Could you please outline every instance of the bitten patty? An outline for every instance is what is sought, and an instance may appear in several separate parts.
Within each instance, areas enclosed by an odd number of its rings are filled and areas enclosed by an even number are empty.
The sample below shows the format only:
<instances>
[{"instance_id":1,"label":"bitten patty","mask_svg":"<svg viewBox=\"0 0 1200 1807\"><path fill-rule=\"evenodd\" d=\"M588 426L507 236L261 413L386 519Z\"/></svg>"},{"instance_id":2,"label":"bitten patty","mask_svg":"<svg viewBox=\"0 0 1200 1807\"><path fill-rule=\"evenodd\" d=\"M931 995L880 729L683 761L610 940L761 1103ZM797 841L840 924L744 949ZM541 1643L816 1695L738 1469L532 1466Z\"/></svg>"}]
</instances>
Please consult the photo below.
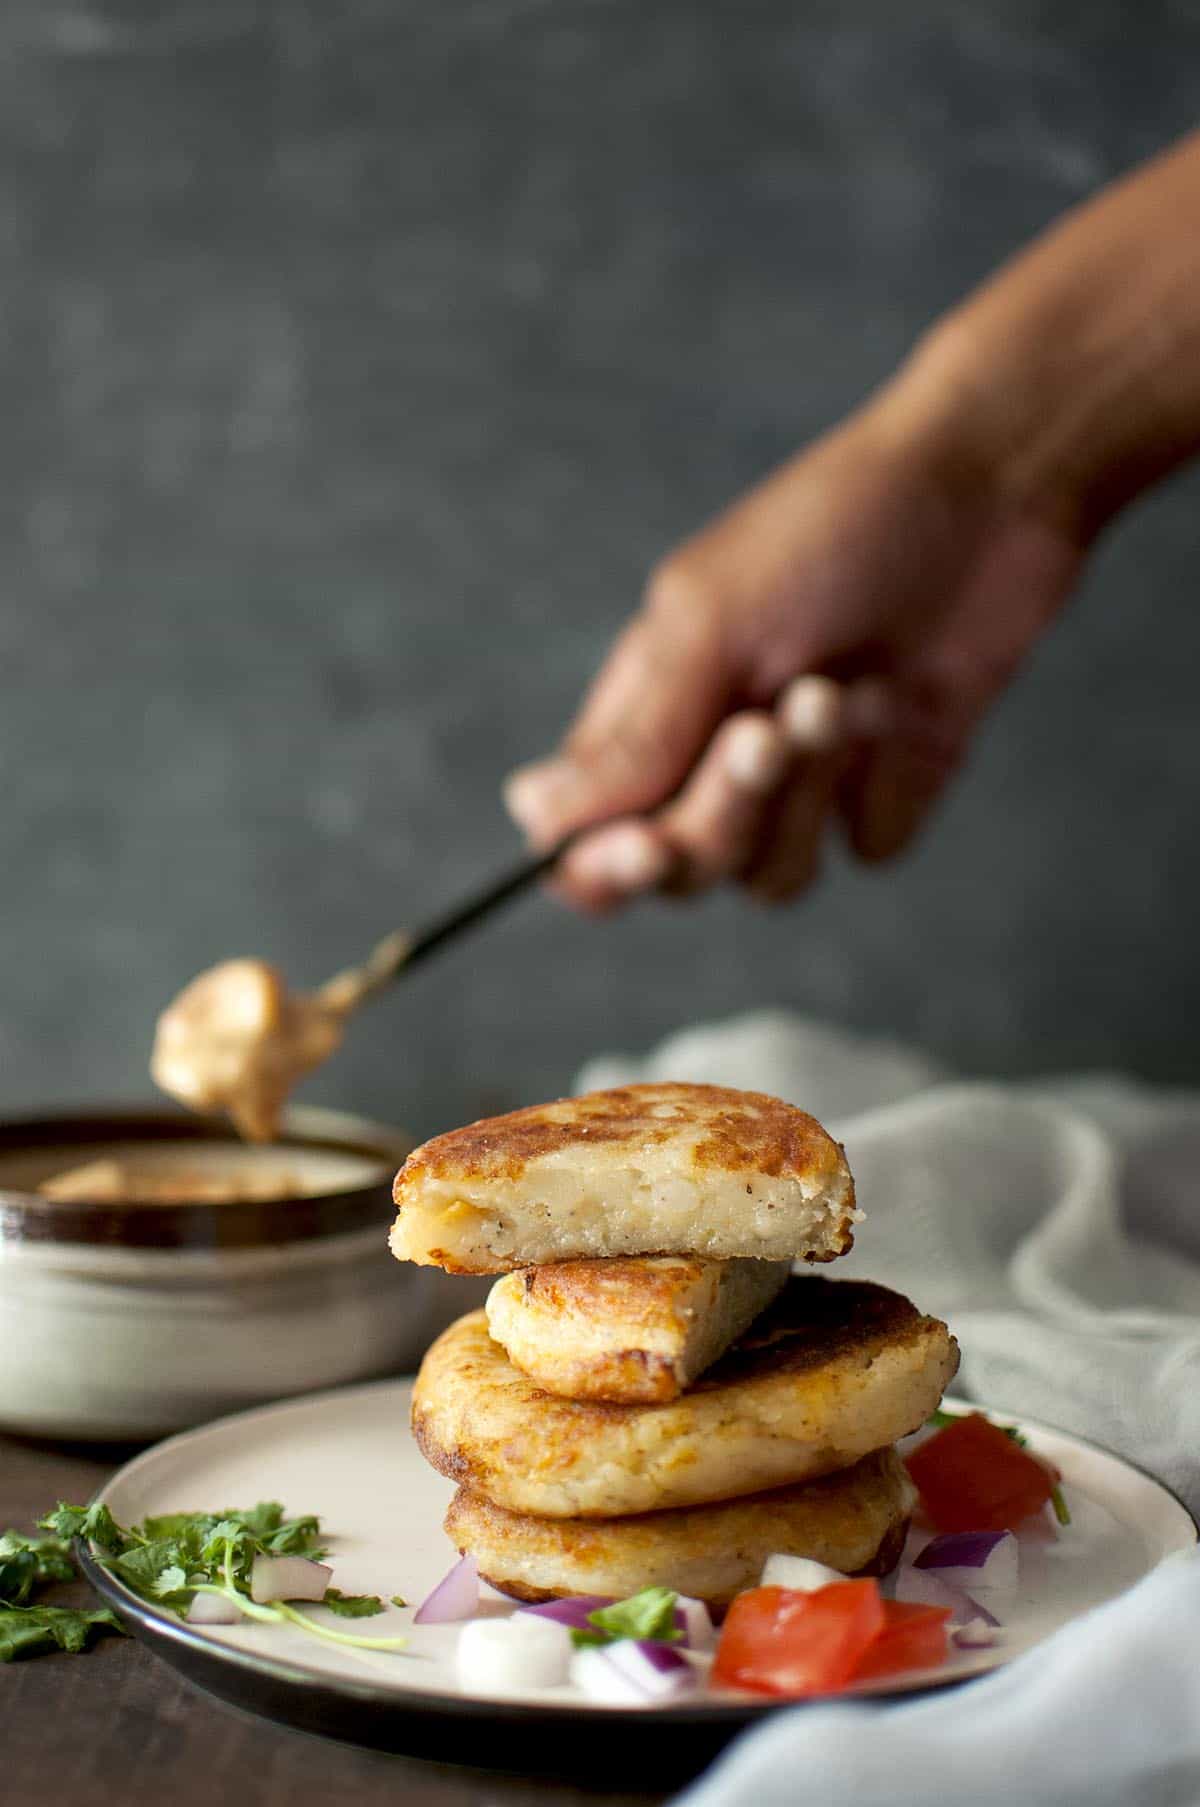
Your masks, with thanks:
<instances>
[{"instance_id":1,"label":"bitten patty","mask_svg":"<svg viewBox=\"0 0 1200 1807\"><path fill-rule=\"evenodd\" d=\"M766 1095L712 1086L663 1083L623 1087L541 1105L469 1125L429 1141L410 1155L393 1185L398 1214L390 1237L395 1257L458 1272L484 1273L582 1259L668 1254L827 1262L849 1249L857 1217L852 1180L841 1147L806 1112Z\"/></svg>"}]
</instances>

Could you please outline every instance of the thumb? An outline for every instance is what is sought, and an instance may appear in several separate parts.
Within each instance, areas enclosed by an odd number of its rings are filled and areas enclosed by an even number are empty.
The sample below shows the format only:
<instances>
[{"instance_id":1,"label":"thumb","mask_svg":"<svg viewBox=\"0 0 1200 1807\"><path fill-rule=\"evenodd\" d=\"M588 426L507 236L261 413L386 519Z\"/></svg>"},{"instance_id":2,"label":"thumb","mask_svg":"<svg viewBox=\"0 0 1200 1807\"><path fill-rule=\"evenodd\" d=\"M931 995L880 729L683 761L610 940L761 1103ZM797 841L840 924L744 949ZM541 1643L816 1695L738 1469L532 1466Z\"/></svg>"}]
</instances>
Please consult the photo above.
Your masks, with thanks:
<instances>
[{"instance_id":1,"label":"thumb","mask_svg":"<svg viewBox=\"0 0 1200 1807\"><path fill-rule=\"evenodd\" d=\"M651 585L644 608L624 630L604 664L560 750L553 757L513 772L504 786L508 811L536 845L548 846L575 829L620 815L650 810L669 798L687 775L729 706L733 686L718 603L694 577L669 564Z\"/></svg>"}]
</instances>

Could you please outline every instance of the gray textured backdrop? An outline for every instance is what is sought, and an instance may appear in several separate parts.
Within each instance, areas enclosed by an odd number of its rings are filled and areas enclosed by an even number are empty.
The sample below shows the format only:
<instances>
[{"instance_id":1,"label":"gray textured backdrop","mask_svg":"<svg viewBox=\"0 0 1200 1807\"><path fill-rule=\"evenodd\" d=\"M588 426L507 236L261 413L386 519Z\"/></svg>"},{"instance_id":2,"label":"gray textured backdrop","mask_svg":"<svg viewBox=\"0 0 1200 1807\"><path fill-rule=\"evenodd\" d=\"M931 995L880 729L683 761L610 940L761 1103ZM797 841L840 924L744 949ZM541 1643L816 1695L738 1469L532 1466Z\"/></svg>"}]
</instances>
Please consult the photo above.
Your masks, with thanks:
<instances>
[{"instance_id":1,"label":"gray textured backdrop","mask_svg":"<svg viewBox=\"0 0 1200 1807\"><path fill-rule=\"evenodd\" d=\"M508 858L515 844L495 798L499 774L552 740L657 553L883 377L928 318L1058 210L1192 123L1200 58L1200 6L853 0L718 6L694 0L353 0L342 5L173 0L164 5L11 0L0 15L0 321L5 399L0 430L0 869L5 909L0 992L0 1105L141 1094L154 1011L193 970L229 952L262 951L311 980ZM641 1047L681 1021L773 1001L918 1039L975 1070L1117 1063L1159 1075L1200 1076L1197 521L1194 473L1137 511L1103 547L1079 604L992 725L970 776L919 855L885 876L837 871L812 902L771 917L729 899L595 927L536 900L380 1006L314 1093L427 1129L559 1087L597 1046Z\"/></svg>"}]
</instances>

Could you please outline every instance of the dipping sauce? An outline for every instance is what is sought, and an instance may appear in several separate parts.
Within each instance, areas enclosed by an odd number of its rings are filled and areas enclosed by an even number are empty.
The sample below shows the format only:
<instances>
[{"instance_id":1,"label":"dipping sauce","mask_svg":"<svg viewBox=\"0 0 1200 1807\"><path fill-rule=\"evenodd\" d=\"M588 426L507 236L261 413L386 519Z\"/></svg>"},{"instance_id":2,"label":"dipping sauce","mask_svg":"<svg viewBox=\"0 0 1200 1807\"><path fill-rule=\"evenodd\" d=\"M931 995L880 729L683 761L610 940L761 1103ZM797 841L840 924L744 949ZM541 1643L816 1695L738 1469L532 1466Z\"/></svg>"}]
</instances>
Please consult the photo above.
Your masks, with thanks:
<instances>
[{"instance_id":1,"label":"dipping sauce","mask_svg":"<svg viewBox=\"0 0 1200 1807\"><path fill-rule=\"evenodd\" d=\"M283 1108L295 1084L334 1053L343 1036L347 1014L357 1000L348 986L341 993L331 986L316 994L289 993L282 973L257 959L235 959L220 964L194 979L159 1017L151 1063L151 1074L161 1088L194 1110L228 1111L240 1133L250 1141L267 1142L276 1138Z\"/></svg>"},{"instance_id":2,"label":"dipping sauce","mask_svg":"<svg viewBox=\"0 0 1200 1807\"><path fill-rule=\"evenodd\" d=\"M246 1143L229 1124L162 1105L52 1113L0 1121L0 1427L43 1437L144 1440L261 1402L413 1368L452 1308L421 1271L385 1273L378 1253L392 1215L391 1179L413 1142L404 1132L329 1110L300 1108L288 1116L285 1139L273 1145Z\"/></svg>"},{"instance_id":3,"label":"dipping sauce","mask_svg":"<svg viewBox=\"0 0 1200 1807\"><path fill-rule=\"evenodd\" d=\"M274 1145L248 1143L231 1131L223 1135L197 1123L196 1133L158 1134L142 1139L116 1133L103 1141L31 1142L29 1147L0 1152L0 1207L24 1194L83 1222L78 1207L137 1211L161 1207L196 1208L208 1214L215 1207L241 1207L251 1215L326 1197L380 1187L386 1199L395 1162L365 1142L362 1148L338 1146L336 1138L324 1146L295 1136Z\"/></svg>"},{"instance_id":4,"label":"dipping sauce","mask_svg":"<svg viewBox=\"0 0 1200 1807\"><path fill-rule=\"evenodd\" d=\"M300 1175L281 1169L256 1171L249 1166L232 1166L206 1171L198 1166L148 1167L132 1160L109 1157L74 1166L41 1180L36 1188L42 1196L57 1202L152 1204L218 1204L281 1199L303 1195L304 1184Z\"/></svg>"}]
</instances>

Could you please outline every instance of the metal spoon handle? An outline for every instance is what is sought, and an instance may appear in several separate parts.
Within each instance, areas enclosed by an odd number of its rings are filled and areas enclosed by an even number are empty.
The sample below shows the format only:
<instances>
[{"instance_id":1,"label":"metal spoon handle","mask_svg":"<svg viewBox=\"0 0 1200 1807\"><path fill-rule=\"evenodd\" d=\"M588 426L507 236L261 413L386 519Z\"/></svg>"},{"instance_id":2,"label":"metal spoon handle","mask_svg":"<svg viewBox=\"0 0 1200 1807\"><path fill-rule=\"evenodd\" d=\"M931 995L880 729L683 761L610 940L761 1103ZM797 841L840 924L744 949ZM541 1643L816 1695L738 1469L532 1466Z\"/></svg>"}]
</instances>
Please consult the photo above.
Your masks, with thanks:
<instances>
[{"instance_id":1,"label":"metal spoon handle","mask_svg":"<svg viewBox=\"0 0 1200 1807\"><path fill-rule=\"evenodd\" d=\"M348 1012L387 987L408 970L545 876L558 862L575 837L569 835L547 852L529 857L470 897L413 931L397 930L379 942L362 966L340 974L321 988L320 996L337 1009Z\"/></svg>"},{"instance_id":2,"label":"metal spoon handle","mask_svg":"<svg viewBox=\"0 0 1200 1807\"><path fill-rule=\"evenodd\" d=\"M507 901L533 885L554 867L570 843L569 839L559 843L548 852L527 858L480 891L412 933L407 950L381 972L381 982L385 982L427 957L444 943L475 924Z\"/></svg>"},{"instance_id":3,"label":"metal spoon handle","mask_svg":"<svg viewBox=\"0 0 1200 1807\"><path fill-rule=\"evenodd\" d=\"M588 828L571 832L546 852L527 858L484 888L412 933L397 931L381 940L361 967L350 969L327 982L317 994L333 1009L346 1014L388 986L409 969L549 873L580 835L599 825L589 823ZM829 678L807 675L795 680L777 701L776 714L793 749L800 753L827 753L842 730L842 692Z\"/></svg>"}]
</instances>

